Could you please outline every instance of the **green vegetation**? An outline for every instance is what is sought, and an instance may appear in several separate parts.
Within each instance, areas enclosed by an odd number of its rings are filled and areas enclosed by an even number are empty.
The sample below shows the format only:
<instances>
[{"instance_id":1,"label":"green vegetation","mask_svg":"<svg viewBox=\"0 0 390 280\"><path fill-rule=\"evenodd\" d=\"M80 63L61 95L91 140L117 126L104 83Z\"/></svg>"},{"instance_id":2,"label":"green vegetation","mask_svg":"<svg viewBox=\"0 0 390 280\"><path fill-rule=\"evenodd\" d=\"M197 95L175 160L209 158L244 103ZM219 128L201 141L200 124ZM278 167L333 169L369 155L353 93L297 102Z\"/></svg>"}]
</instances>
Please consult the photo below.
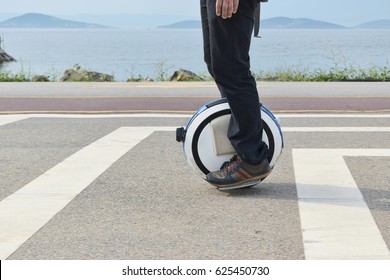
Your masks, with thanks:
<instances>
[{"instance_id":1,"label":"green vegetation","mask_svg":"<svg viewBox=\"0 0 390 280\"><path fill-rule=\"evenodd\" d=\"M168 81L169 79L169 72L170 70L173 66L168 65L166 61L164 60L159 60L155 65L155 69L156 76L155 80L158 81Z\"/></svg>"},{"instance_id":2,"label":"green vegetation","mask_svg":"<svg viewBox=\"0 0 390 280\"><path fill-rule=\"evenodd\" d=\"M390 69L388 65L382 66L359 67L350 63L350 59L345 54L344 49L329 42L329 46L323 57L327 58L332 64L332 66L326 70L318 68L317 69L303 68L300 66L291 66L286 69L277 71L269 72L259 71L259 74L254 74L257 80L272 81L303 82L316 82L339 81L390 81Z\"/></svg>"},{"instance_id":3,"label":"green vegetation","mask_svg":"<svg viewBox=\"0 0 390 280\"><path fill-rule=\"evenodd\" d=\"M0 82L25 82L30 81L29 78L28 78L24 75L17 74L13 74L9 72L4 72L0 71Z\"/></svg>"},{"instance_id":4,"label":"green vegetation","mask_svg":"<svg viewBox=\"0 0 390 280\"><path fill-rule=\"evenodd\" d=\"M390 69L387 65L382 67L374 66L367 68L359 68L351 66L343 68L332 68L328 70L320 69L311 70L306 68L293 67L283 70L272 72L260 72L259 74L255 74L256 80L271 81L317 82L338 81L390 81Z\"/></svg>"},{"instance_id":5,"label":"green vegetation","mask_svg":"<svg viewBox=\"0 0 390 280\"><path fill-rule=\"evenodd\" d=\"M322 69L316 69L312 70L307 68L297 67L290 67L284 70L274 71L259 71L254 74L256 80L261 81L305 82L317 82L340 81L390 81L390 66L372 66L367 68L355 67L351 65L341 67L336 65L328 70ZM47 80L54 82L59 81L59 72L52 68L49 74L43 75L39 75L33 74L30 70L26 71L22 65L20 70L16 73L4 70L0 68L0 82L23 82L40 81L35 77L47 77ZM173 66L168 66L165 61L161 61L155 64L156 72L155 81L169 81L170 77L169 72ZM152 81L149 77L145 78L140 75L136 76L132 74L130 78L126 81L132 82L143 81ZM212 77L207 73L203 72L198 74L204 81L213 81ZM75 70L86 70L76 65L72 68ZM92 81L89 79L80 79L80 81Z\"/></svg>"},{"instance_id":6,"label":"green vegetation","mask_svg":"<svg viewBox=\"0 0 390 280\"><path fill-rule=\"evenodd\" d=\"M26 82L31 81L32 77L32 74L30 70L29 70L26 72L23 65L21 65L21 68L18 73L14 74L10 72L12 71L3 71L1 67L0 68L0 82Z\"/></svg>"}]
</instances>

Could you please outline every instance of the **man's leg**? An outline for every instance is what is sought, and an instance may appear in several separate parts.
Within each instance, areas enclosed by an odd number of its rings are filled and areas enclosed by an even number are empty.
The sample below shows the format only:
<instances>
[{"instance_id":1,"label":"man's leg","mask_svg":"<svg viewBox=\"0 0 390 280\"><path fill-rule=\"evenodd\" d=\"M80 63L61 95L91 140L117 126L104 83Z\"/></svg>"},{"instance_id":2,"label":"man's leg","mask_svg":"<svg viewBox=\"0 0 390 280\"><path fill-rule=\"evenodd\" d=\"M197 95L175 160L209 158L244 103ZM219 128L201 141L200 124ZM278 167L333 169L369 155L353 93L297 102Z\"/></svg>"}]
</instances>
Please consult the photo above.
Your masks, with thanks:
<instances>
[{"instance_id":1,"label":"man's leg","mask_svg":"<svg viewBox=\"0 0 390 280\"><path fill-rule=\"evenodd\" d=\"M245 161L251 164L256 164L267 158L268 148L262 141L262 126L259 103L259 99L255 80L250 71L250 67L249 50L251 41L254 22L254 15L256 4L256 0L247 0L241 1L237 12L231 19L226 19L216 16L215 5L216 0L202 0L203 4L206 4L208 21L202 20L204 26L208 23L207 33L203 33L209 41L205 45L205 51L209 50L209 54L205 53L205 60L210 59L208 65L219 89L222 96L227 98L232 113L228 133L229 138L238 155Z\"/></svg>"},{"instance_id":2,"label":"man's leg","mask_svg":"<svg viewBox=\"0 0 390 280\"><path fill-rule=\"evenodd\" d=\"M203 38L204 60L207 66L209 72L212 77L214 77L214 76L211 63L211 58L210 37L209 25L208 16L208 0L200 0L200 4L201 20L203 36Z\"/></svg>"}]
</instances>

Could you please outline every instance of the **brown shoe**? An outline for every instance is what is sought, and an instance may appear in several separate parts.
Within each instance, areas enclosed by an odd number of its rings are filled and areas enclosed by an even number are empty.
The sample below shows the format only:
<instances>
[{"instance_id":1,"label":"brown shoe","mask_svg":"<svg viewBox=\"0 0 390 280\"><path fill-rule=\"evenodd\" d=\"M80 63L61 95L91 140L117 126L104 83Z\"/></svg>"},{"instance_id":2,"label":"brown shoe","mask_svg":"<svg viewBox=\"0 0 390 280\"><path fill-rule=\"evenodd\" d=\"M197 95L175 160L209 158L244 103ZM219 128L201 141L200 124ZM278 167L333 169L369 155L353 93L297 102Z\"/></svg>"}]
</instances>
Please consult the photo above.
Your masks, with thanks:
<instances>
[{"instance_id":1,"label":"brown shoe","mask_svg":"<svg viewBox=\"0 0 390 280\"><path fill-rule=\"evenodd\" d=\"M227 162L222 165L221 170L212 172L207 175L207 181L222 190L234 189L239 188L243 188L255 185L265 178L271 173L271 169L269 163L267 159L262 161L258 164L251 164L244 161L237 155L236 155L231 158L230 162Z\"/></svg>"}]
</instances>

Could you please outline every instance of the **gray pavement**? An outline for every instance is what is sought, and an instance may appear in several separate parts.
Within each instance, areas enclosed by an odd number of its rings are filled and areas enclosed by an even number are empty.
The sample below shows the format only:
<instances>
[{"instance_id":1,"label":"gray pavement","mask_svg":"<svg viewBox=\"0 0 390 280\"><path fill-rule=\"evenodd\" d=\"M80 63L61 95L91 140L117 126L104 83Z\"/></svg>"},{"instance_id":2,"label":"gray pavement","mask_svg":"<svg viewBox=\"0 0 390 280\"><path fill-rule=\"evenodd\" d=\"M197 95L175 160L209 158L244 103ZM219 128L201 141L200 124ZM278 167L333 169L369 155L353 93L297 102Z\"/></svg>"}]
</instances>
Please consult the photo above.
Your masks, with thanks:
<instances>
[{"instance_id":1,"label":"gray pavement","mask_svg":"<svg viewBox=\"0 0 390 280\"><path fill-rule=\"evenodd\" d=\"M186 113L193 112L205 104L219 98L219 93L214 83L210 82L202 82L128 83L58 83L0 83L0 114L35 113L123 113L146 112L179 112ZM263 105L275 112L390 112L390 83L354 82L301 83L259 82L258 86L260 98Z\"/></svg>"},{"instance_id":2,"label":"gray pavement","mask_svg":"<svg viewBox=\"0 0 390 280\"><path fill-rule=\"evenodd\" d=\"M88 83L72 83L50 82L48 83L0 83L0 97L26 97L31 96L52 97L93 96L97 97L106 96L114 97L133 96L175 96L180 95L193 96L218 97L219 93L214 82L151 82L129 83L120 82L110 83L98 83L94 82ZM371 97L390 97L390 83L386 82L258 82L259 93L261 97L278 97L282 96L295 97L354 97L358 96Z\"/></svg>"},{"instance_id":3,"label":"gray pavement","mask_svg":"<svg viewBox=\"0 0 390 280\"><path fill-rule=\"evenodd\" d=\"M390 131L366 131L367 128L390 128L390 118L388 114L298 115L280 115L281 124L287 130L284 134L286 145L282 155L273 172L263 183L251 189L221 192L204 181L190 169L186 162L180 143L176 143L173 131L156 131L141 141L126 153L99 176L10 255L10 259L306 259L305 247L310 244L304 238L294 173L293 149L373 149L390 150ZM154 117L146 117L134 115L89 117L77 116L25 115L25 119L0 125L0 208L2 202L53 167L92 143L121 127L179 127L185 124L189 117L163 115ZM390 246L390 193L389 189L390 171L389 156L348 156L345 161L373 217L388 250ZM306 127L334 127L334 132L305 132L298 129ZM362 131L344 132L342 127L356 127ZM115 148L107 145L106 150Z\"/></svg>"}]
</instances>

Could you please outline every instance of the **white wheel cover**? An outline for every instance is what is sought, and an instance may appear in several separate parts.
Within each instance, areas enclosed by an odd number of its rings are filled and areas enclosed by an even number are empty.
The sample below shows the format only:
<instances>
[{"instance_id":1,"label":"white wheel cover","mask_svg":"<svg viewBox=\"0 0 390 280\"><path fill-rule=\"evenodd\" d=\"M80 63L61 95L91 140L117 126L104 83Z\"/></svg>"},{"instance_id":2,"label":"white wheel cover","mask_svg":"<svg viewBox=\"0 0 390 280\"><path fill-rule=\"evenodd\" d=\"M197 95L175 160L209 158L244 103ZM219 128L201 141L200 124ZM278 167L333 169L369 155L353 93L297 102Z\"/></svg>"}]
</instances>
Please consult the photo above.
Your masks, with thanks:
<instances>
[{"instance_id":1,"label":"white wheel cover","mask_svg":"<svg viewBox=\"0 0 390 280\"><path fill-rule=\"evenodd\" d=\"M214 151L214 146L210 126L210 121L225 117L230 114L230 110L227 101L222 103L209 107L206 105L197 111L190 120L185 129L186 132L183 147L186 158L189 164L195 172L204 177L208 173L211 171L219 170L222 164L233 156L233 154L216 155ZM269 158L271 168L273 168L282 152L283 146L284 144L282 132L278 121L272 113L267 109L263 107L261 109L261 115L263 123L263 141L269 146Z\"/></svg>"}]
</instances>

